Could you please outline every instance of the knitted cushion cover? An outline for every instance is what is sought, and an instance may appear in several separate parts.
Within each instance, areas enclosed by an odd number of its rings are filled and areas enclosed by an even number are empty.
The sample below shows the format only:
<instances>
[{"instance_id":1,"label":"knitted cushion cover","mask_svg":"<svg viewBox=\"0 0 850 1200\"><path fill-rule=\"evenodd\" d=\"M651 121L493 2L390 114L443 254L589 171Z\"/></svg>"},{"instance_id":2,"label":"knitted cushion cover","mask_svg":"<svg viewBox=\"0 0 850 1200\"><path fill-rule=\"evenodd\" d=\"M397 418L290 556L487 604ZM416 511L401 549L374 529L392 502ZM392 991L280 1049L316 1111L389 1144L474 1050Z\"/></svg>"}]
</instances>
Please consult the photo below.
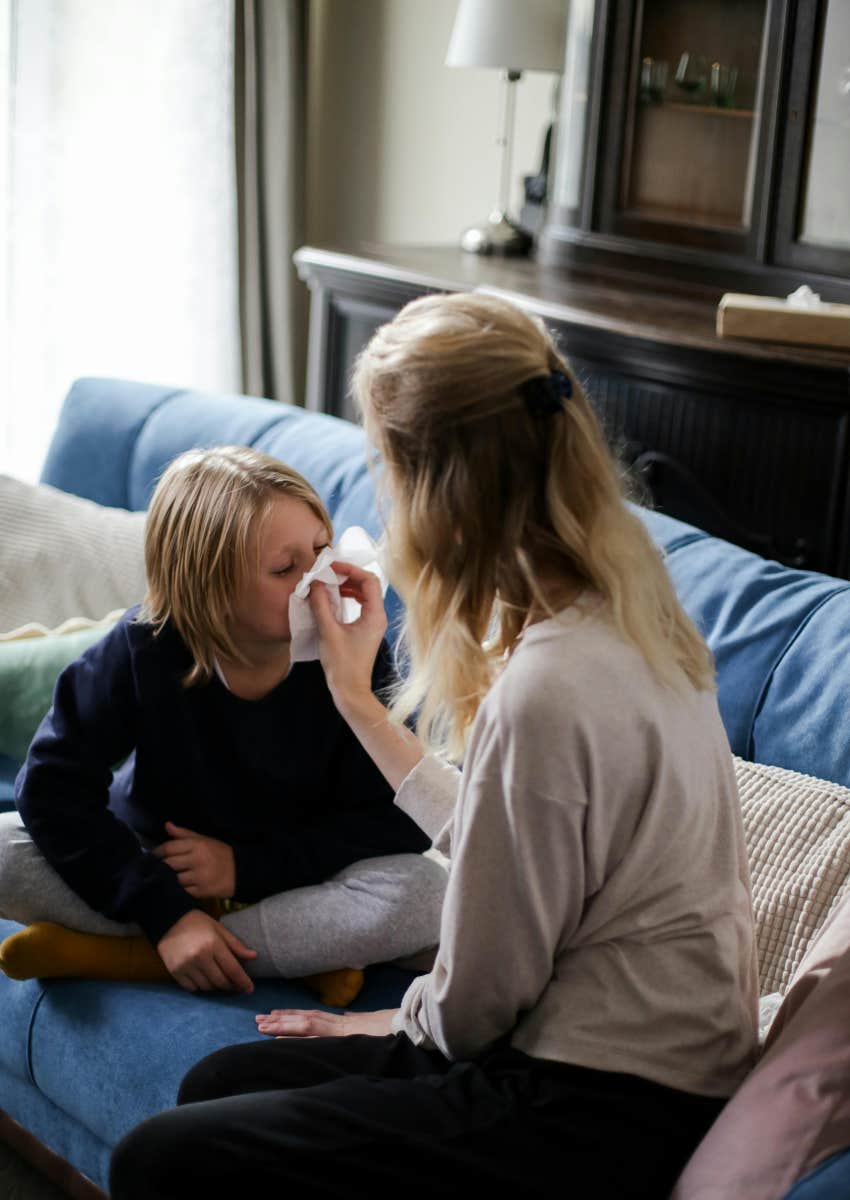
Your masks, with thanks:
<instances>
[{"instance_id":1,"label":"knitted cushion cover","mask_svg":"<svg viewBox=\"0 0 850 1200\"><path fill-rule=\"evenodd\" d=\"M141 600L145 591L144 540L145 514L109 508L45 485L35 485L0 474L0 635L33 623L51 629L71 618L87 618L97 621L117 609L124 609Z\"/></svg>"},{"instance_id":2,"label":"knitted cushion cover","mask_svg":"<svg viewBox=\"0 0 850 1200\"><path fill-rule=\"evenodd\" d=\"M735 766L751 873L762 994L784 992L810 943L847 890L850 871L850 788L785 769L736 759Z\"/></svg>"}]
</instances>

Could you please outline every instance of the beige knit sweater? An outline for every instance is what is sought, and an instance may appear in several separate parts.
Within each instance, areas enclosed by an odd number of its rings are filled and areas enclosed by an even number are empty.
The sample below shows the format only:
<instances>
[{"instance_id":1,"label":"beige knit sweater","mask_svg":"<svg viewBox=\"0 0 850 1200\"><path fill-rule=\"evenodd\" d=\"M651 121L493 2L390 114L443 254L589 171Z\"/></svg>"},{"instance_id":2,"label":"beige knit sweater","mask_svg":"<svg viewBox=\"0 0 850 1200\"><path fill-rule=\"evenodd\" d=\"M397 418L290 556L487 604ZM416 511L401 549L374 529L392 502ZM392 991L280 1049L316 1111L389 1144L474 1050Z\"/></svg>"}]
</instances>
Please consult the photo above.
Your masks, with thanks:
<instances>
[{"instance_id":1,"label":"beige knit sweater","mask_svg":"<svg viewBox=\"0 0 850 1200\"><path fill-rule=\"evenodd\" d=\"M713 692L696 692L684 678L677 689L660 684L638 652L618 633L601 605L586 602L529 628L476 717L462 777L433 758L425 758L403 782L396 800L452 859L438 954L433 969L409 986L393 1028L455 1060L475 1056L508 1030L514 1046L533 1056L642 1076L685 1091L712 1096L730 1095L753 1063L756 1041L757 974L747 860L731 755Z\"/></svg>"}]
</instances>

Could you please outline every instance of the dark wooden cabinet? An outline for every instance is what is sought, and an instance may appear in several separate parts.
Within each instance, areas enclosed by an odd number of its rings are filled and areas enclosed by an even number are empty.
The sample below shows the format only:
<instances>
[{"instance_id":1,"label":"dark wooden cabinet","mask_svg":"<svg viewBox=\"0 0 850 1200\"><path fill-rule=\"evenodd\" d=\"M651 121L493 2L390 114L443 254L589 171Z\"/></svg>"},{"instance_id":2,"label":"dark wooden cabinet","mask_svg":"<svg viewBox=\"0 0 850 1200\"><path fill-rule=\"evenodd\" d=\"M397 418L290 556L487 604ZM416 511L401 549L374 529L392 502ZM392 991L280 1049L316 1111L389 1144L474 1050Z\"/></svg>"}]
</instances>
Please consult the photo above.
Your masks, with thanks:
<instances>
[{"instance_id":1,"label":"dark wooden cabinet","mask_svg":"<svg viewBox=\"0 0 850 1200\"><path fill-rule=\"evenodd\" d=\"M540 258L551 265L606 265L722 286L724 290L782 296L807 282L827 300L850 302L850 4L845 0L576 0L571 4L559 120L556 124L549 203L540 238Z\"/></svg>"},{"instance_id":2,"label":"dark wooden cabinet","mask_svg":"<svg viewBox=\"0 0 850 1200\"><path fill-rule=\"evenodd\" d=\"M850 354L720 339L713 332L718 289L659 287L648 280L625 282L604 272L548 267L535 262L483 259L455 249L375 248L356 254L304 248L295 255L298 271L312 291L307 403L311 408L353 418L348 382L355 355L377 328L408 301L427 292L483 289L509 298L541 316L553 330L583 382L618 453L636 472L658 508L779 561L850 576L850 472L848 468L848 418L850 414Z\"/></svg>"}]
</instances>

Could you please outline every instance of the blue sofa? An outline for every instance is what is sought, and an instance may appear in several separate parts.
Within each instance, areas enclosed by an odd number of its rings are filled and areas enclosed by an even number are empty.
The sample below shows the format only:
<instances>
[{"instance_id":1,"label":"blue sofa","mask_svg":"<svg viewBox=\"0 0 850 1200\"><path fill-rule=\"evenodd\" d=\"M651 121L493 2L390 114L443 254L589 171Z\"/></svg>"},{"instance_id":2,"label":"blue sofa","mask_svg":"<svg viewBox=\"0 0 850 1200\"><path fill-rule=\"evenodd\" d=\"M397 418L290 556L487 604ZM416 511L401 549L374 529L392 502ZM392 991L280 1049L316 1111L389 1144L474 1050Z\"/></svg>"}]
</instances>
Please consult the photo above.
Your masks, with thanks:
<instances>
[{"instance_id":1,"label":"blue sofa","mask_svg":"<svg viewBox=\"0 0 850 1200\"><path fill-rule=\"evenodd\" d=\"M112 1146L136 1122L172 1104L182 1075L199 1058L224 1044L257 1038L252 1014L274 1007L316 1006L312 996L295 984L262 981L251 998L190 995L173 986L60 981L10 982L0 974L0 1109L104 1189ZM644 512L650 532L667 553L672 578L685 607L707 637L717 661L721 710L733 751L742 757L783 766L850 786L850 690L835 664L850 659L850 582L779 566L667 517ZM373 479L366 468L362 431L347 422L281 404L239 396L211 395L115 380L89 379L76 382L66 399L43 470L42 481L106 505L145 509L157 477L170 458L193 445L245 443L279 457L306 475L325 499L338 530L357 523L378 534ZM800 1200L825 1200L850 1195L850 1151L823 1165L791 1193ZM412 976L384 965L370 970L357 1008L394 1007ZM0 762L0 805L9 806L16 763ZM398 617L399 601L390 593L390 618ZM0 938L18 927L0 920Z\"/></svg>"}]
</instances>

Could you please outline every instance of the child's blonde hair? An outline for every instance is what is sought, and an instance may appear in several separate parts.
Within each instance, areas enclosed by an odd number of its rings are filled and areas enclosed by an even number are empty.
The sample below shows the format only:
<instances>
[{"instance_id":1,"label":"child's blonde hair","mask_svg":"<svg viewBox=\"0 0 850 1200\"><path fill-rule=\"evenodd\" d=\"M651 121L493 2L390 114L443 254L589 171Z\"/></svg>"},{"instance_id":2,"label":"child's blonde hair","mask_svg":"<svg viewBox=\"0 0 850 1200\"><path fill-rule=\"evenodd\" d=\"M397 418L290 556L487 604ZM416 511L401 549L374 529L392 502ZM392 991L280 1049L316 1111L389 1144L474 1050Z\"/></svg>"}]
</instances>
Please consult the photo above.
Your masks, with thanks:
<instances>
[{"instance_id":1,"label":"child's blonde hair","mask_svg":"<svg viewBox=\"0 0 850 1200\"><path fill-rule=\"evenodd\" d=\"M364 421L384 459L393 512L387 535L393 577L407 608L404 636L411 670L392 707L401 719L419 711L418 731L432 747L445 746L459 757L479 704L533 607L552 613L539 577L540 568L604 596L619 629L642 653L659 678L674 685L684 674L698 690L714 686L710 652L679 604L660 555L641 521L626 505L620 476L586 397L541 321L506 302L477 294L433 295L409 303L392 322L379 329L358 359L352 384ZM562 372L559 391L552 389L552 371Z\"/></svg>"},{"instance_id":2,"label":"child's blonde hair","mask_svg":"<svg viewBox=\"0 0 850 1200\"><path fill-rule=\"evenodd\" d=\"M324 525L330 541L333 535L331 520L317 493L298 472L267 455L243 446L222 446L190 450L178 456L167 467L156 486L148 512L145 536L145 558L148 588L138 619L152 624L157 634L170 620L191 652L194 663L184 679L185 686L206 682L213 674L215 653L244 662L231 637L228 626L233 603L251 570L258 570L258 563L249 561L249 540L252 528L259 528L276 496L284 496L304 502Z\"/></svg>"}]
</instances>

